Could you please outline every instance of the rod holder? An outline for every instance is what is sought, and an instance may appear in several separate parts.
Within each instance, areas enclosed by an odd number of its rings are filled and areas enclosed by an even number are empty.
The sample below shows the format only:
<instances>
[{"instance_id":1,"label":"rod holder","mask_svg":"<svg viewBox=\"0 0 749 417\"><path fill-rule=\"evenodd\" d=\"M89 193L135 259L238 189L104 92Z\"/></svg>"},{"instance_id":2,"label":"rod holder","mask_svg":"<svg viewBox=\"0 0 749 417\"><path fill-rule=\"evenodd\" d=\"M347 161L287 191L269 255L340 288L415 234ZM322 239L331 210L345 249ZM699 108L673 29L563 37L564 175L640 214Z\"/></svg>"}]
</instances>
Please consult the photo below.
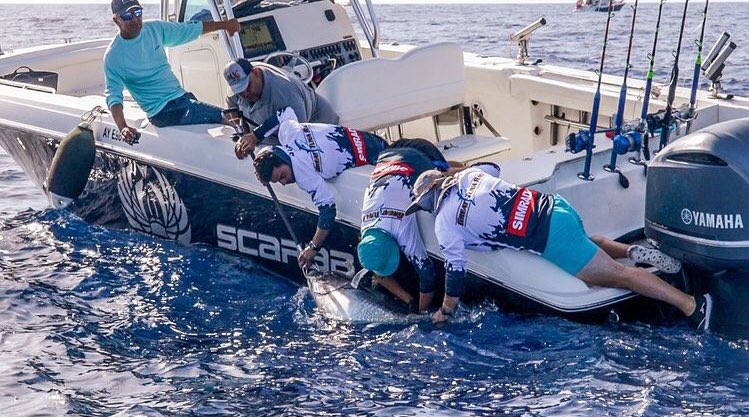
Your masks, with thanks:
<instances>
[{"instance_id":1,"label":"rod holder","mask_svg":"<svg viewBox=\"0 0 749 417\"><path fill-rule=\"evenodd\" d=\"M539 59L529 63L529 52L528 50L530 37L532 33L546 24L546 19L542 17L527 26L516 32L510 36L511 41L516 42L518 45L519 51L515 61L519 65L536 65L543 61Z\"/></svg>"}]
</instances>

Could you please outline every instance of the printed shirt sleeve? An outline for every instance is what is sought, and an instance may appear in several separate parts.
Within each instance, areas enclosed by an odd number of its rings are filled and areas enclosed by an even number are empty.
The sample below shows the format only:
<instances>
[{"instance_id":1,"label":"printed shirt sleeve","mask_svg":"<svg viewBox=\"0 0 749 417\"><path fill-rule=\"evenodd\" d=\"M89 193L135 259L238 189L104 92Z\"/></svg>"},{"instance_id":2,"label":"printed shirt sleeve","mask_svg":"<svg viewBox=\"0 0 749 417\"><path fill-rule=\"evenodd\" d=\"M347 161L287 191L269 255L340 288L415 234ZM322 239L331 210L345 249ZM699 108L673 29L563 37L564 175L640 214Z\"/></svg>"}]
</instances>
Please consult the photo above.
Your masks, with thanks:
<instances>
[{"instance_id":1,"label":"printed shirt sleeve","mask_svg":"<svg viewBox=\"0 0 749 417\"><path fill-rule=\"evenodd\" d=\"M460 274L465 275L465 269L467 262L465 254L465 246L463 236L461 232L450 226L450 222L455 220L446 215L438 213L435 222L435 233L442 252L445 259L445 269L447 274Z\"/></svg>"},{"instance_id":2,"label":"printed shirt sleeve","mask_svg":"<svg viewBox=\"0 0 749 417\"><path fill-rule=\"evenodd\" d=\"M203 21L173 22L156 21L152 24L156 24L160 32L162 44L166 47L171 47L180 45L197 39L203 32Z\"/></svg>"},{"instance_id":3,"label":"printed shirt sleeve","mask_svg":"<svg viewBox=\"0 0 749 417\"><path fill-rule=\"evenodd\" d=\"M407 259L419 276L419 282L420 292L425 293L433 292L435 288L435 279L434 270L431 261L428 256L425 246L419 232L418 225L415 215L409 215L401 221L400 228L401 233L396 236L398 243Z\"/></svg>"},{"instance_id":4,"label":"printed shirt sleeve","mask_svg":"<svg viewBox=\"0 0 749 417\"><path fill-rule=\"evenodd\" d=\"M418 224L414 215L411 215L400 221L400 225L398 225L401 232L397 237L398 244L402 248L404 253L409 259L413 258L426 259L426 250L423 242L420 236L418 228Z\"/></svg>"},{"instance_id":5,"label":"printed shirt sleeve","mask_svg":"<svg viewBox=\"0 0 749 417\"><path fill-rule=\"evenodd\" d=\"M496 178L500 178L501 173L501 169L497 164L489 162L479 162L466 169L465 172L472 171L478 171L483 172Z\"/></svg>"},{"instance_id":6,"label":"printed shirt sleeve","mask_svg":"<svg viewBox=\"0 0 749 417\"><path fill-rule=\"evenodd\" d=\"M316 172L309 166L303 163L293 164L294 175L297 185L311 196L313 202L318 208L320 215L318 222L318 227L326 230L331 228L336 215L336 193L333 187L326 183L320 174Z\"/></svg>"},{"instance_id":7,"label":"printed shirt sleeve","mask_svg":"<svg viewBox=\"0 0 749 417\"><path fill-rule=\"evenodd\" d=\"M104 65L105 79L106 87L105 92L106 102L109 109L114 105L123 103L123 96L124 82L122 78L114 68L109 58L105 56Z\"/></svg>"},{"instance_id":8,"label":"printed shirt sleeve","mask_svg":"<svg viewBox=\"0 0 749 417\"><path fill-rule=\"evenodd\" d=\"M298 120L293 108L287 106L280 109L268 118L259 126L252 131L260 142L272 135L277 134L279 141L282 145L287 145L293 141L297 132L301 130L301 126L298 122Z\"/></svg>"}]
</instances>

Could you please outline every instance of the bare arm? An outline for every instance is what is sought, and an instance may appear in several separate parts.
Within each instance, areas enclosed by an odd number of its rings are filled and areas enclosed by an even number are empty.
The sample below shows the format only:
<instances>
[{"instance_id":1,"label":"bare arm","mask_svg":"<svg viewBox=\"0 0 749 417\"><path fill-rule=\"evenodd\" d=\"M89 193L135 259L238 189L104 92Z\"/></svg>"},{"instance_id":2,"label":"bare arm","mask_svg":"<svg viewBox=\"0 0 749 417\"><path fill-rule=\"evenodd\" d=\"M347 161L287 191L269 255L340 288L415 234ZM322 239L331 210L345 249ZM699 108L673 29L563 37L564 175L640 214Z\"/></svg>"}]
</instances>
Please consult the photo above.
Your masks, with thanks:
<instances>
[{"instance_id":1,"label":"bare arm","mask_svg":"<svg viewBox=\"0 0 749 417\"><path fill-rule=\"evenodd\" d=\"M237 19L230 19L232 20L220 21L207 21L203 22L203 34L214 32L218 30L225 30L229 36L239 32L240 30L240 25Z\"/></svg>"},{"instance_id":2,"label":"bare arm","mask_svg":"<svg viewBox=\"0 0 749 417\"><path fill-rule=\"evenodd\" d=\"M114 120L117 126L120 131L128 126L126 121L124 117L123 108L122 104L116 104L111 107L111 113Z\"/></svg>"},{"instance_id":3,"label":"bare arm","mask_svg":"<svg viewBox=\"0 0 749 417\"><path fill-rule=\"evenodd\" d=\"M329 230L325 229L321 229L318 227L311 241L317 246L321 246L324 242L329 234Z\"/></svg>"},{"instance_id":4,"label":"bare arm","mask_svg":"<svg viewBox=\"0 0 749 417\"><path fill-rule=\"evenodd\" d=\"M317 253L311 246L307 246L299 255L298 260L300 267L311 267L313 259ZM318 247L320 247L326 239L330 231L326 229L322 229L318 227L312 239L311 238L311 243Z\"/></svg>"},{"instance_id":5,"label":"bare arm","mask_svg":"<svg viewBox=\"0 0 749 417\"><path fill-rule=\"evenodd\" d=\"M125 142L131 145L137 143L137 139L138 133L136 129L128 126L124 116L123 108L122 104L114 104L110 110L113 118L120 134Z\"/></svg>"}]
</instances>

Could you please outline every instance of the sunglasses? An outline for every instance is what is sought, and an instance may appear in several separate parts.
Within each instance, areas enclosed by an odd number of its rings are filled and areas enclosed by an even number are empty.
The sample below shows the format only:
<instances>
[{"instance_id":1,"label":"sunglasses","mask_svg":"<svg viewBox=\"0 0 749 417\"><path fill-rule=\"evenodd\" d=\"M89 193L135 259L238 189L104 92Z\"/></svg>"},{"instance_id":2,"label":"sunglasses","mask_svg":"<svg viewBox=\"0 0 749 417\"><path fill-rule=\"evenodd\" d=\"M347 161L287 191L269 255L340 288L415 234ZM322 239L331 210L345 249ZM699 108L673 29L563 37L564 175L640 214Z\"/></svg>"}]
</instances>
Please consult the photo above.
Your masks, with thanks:
<instances>
[{"instance_id":1,"label":"sunglasses","mask_svg":"<svg viewBox=\"0 0 749 417\"><path fill-rule=\"evenodd\" d=\"M120 17L123 21L128 22L134 19L135 18L141 18L143 13L143 9L141 8L135 8L137 9L132 9L132 10L120 15Z\"/></svg>"}]
</instances>

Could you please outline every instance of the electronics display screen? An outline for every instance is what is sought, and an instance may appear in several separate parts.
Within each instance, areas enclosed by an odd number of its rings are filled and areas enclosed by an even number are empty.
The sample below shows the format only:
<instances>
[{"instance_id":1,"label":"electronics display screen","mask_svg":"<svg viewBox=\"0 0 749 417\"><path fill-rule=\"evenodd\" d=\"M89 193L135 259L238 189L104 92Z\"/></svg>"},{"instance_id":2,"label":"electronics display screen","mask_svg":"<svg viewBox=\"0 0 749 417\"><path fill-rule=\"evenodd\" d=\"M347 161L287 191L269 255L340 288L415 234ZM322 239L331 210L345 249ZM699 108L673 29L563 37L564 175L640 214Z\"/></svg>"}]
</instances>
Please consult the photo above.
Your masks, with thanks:
<instances>
[{"instance_id":1,"label":"electronics display screen","mask_svg":"<svg viewBox=\"0 0 749 417\"><path fill-rule=\"evenodd\" d=\"M239 34L240 40L245 52L245 57L250 58L268 54L276 51L285 49L284 43L280 37L276 23L272 17L269 17L261 19L242 22Z\"/></svg>"}]
</instances>

